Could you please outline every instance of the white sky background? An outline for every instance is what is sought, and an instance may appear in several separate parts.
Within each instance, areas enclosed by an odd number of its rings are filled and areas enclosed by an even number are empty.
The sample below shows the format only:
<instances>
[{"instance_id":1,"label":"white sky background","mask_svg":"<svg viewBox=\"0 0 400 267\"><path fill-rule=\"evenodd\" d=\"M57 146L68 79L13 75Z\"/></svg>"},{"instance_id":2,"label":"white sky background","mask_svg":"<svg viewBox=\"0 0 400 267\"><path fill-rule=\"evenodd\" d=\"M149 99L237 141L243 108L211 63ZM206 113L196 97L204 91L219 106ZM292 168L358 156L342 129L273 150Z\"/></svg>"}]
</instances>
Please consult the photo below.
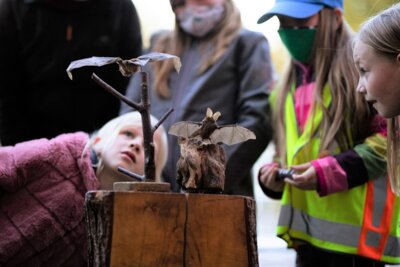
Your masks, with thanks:
<instances>
[{"instance_id":1,"label":"white sky background","mask_svg":"<svg viewBox=\"0 0 400 267\"><path fill-rule=\"evenodd\" d=\"M139 15L144 43L144 46L147 47L151 34L156 31L162 29L172 29L174 26L174 16L168 0L132 0L136 8ZM257 24L257 20L273 6L274 0L233 0L236 4L241 12L242 20L244 27L254 31L262 32L267 38L270 41L271 49L274 50L281 45L277 31L279 24L278 20L274 18L262 24Z\"/></svg>"}]
</instances>

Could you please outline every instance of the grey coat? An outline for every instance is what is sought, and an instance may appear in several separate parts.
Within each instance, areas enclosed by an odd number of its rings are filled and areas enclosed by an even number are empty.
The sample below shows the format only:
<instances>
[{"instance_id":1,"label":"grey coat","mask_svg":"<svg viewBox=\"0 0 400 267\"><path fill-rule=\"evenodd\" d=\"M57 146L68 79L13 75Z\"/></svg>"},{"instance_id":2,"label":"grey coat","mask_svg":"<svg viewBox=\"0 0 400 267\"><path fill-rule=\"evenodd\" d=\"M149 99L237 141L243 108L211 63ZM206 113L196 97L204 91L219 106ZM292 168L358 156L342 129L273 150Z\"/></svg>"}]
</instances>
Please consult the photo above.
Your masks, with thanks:
<instances>
[{"instance_id":1,"label":"grey coat","mask_svg":"<svg viewBox=\"0 0 400 267\"><path fill-rule=\"evenodd\" d=\"M194 41L191 47L181 55L182 67L180 73L172 72L170 76L169 84L171 92L171 99L161 99L153 89L150 94L151 102L151 113L159 119L172 107L174 111L163 124L167 131L172 124L179 121L201 121L205 115L206 110L208 106L214 111L220 111L222 115L218 120L218 125L238 124L252 130L256 136L256 140L251 140L237 145L226 147L227 161L225 188L224 193L232 194L252 195L252 186L250 172L253 165L268 144L272 135L270 123L270 114L268 101L269 91L273 84L273 70L268 41L262 34L243 29L236 40L234 40L221 59L205 72L197 75L197 67L204 55L199 48L199 41ZM176 136L168 135L169 146L168 159L164 172L164 179L172 184L173 191L179 191L179 187L176 183L176 164L179 158L179 149ZM140 97L140 75L136 74L132 78L126 94L131 99L138 101ZM131 108L123 103L121 113L128 112ZM150 66L147 70L151 81L152 74Z\"/></svg>"}]
</instances>

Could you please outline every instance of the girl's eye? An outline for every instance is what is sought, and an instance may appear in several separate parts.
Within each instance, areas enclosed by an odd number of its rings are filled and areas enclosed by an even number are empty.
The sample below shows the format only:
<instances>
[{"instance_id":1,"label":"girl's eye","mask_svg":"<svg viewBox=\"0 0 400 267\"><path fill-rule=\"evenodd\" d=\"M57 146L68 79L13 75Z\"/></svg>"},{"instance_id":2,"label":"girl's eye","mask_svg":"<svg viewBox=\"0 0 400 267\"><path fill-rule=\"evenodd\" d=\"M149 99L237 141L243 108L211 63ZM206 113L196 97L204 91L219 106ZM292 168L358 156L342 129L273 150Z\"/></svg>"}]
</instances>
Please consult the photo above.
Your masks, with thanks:
<instances>
[{"instance_id":1,"label":"girl's eye","mask_svg":"<svg viewBox=\"0 0 400 267\"><path fill-rule=\"evenodd\" d=\"M132 138L136 136L130 131L124 131L121 133L127 137L128 137Z\"/></svg>"},{"instance_id":2,"label":"girl's eye","mask_svg":"<svg viewBox=\"0 0 400 267\"><path fill-rule=\"evenodd\" d=\"M359 71L361 75L365 74L366 72L366 71L363 67L359 67Z\"/></svg>"}]
</instances>

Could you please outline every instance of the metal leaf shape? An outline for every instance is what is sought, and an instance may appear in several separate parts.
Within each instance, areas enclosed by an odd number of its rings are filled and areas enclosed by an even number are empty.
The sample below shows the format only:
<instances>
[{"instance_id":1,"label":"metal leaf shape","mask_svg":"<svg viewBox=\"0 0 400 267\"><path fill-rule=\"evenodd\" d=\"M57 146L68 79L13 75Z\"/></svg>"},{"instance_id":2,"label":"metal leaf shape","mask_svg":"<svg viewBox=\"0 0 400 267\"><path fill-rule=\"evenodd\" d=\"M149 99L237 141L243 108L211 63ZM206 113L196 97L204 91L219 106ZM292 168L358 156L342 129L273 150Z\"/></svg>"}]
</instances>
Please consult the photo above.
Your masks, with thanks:
<instances>
[{"instance_id":1,"label":"metal leaf shape","mask_svg":"<svg viewBox=\"0 0 400 267\"><path fill-rule=\"evenodd\" d=\"M132 75L133 73L141 71L144 66L149 62L160 61L172 59L174 64L175 70L179 73L181 66L181 62L179 57L172 55L164 53L153 52L128 60L124 60L118 57L94 57L86 58L74 61L71 62L66 71L71 81L73 77L71 72L73 69L80 68L86 66L95 66L100 67L109 64L117 63L119 66L119 70L123 76L127 77Z\"/></svg>"}]
</instances>

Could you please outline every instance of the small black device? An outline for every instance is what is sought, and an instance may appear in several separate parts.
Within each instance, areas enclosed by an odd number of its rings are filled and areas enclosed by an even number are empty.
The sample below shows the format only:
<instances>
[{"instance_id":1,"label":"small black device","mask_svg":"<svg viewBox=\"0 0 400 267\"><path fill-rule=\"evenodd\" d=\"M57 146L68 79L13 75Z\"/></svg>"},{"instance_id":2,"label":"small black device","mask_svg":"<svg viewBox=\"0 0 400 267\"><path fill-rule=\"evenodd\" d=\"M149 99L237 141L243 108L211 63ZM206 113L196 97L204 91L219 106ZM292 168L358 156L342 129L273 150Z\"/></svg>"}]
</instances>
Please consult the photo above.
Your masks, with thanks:
<instances>
[{"instance_id":1,"label":"small black device","mask_svg":"<svg viewBox=\"0 0 400 267\"><path fill-rule=\"evenodd\" d=\"M294 178L291 176L294 174L294 170L288 169L278 169L278 175L276 179L276 180L280 180L282 181L286 178L290 178L290 179Z\"/></svg>"}]
</instances>

